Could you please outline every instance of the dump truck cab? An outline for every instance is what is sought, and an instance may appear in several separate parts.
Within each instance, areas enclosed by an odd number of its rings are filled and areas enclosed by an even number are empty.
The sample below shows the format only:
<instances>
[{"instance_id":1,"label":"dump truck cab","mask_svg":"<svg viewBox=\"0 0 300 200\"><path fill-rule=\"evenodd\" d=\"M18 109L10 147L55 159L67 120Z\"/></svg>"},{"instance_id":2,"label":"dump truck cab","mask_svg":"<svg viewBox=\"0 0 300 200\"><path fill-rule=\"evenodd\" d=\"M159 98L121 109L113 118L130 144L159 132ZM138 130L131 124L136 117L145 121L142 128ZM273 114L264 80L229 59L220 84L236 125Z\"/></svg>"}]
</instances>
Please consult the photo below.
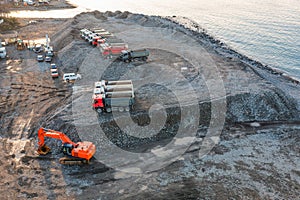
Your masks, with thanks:
<instances>
[{"instance_id":1,"label":"dump truck cab","mask_svg":"<svg viewBox=\"0 0 300 200\"><path fill-rule=\"evenodd\" d=\"M89 30L87 29L83 28L85 29L81 29L80 32L80 37L84 39L85 37L85 33Z\"/></svg>"},{"instance_id":2,"label":"dump truck cab","mask_svg":"<svg viewBox=\"0 0 300 200\"><path fill-rule=\"evenodd\" d=\"M88 41L90 33L91 35L92 33L92 32L88 30L84 32L84 38L82 39L86 39L84 40Z\"/></svg>"},{"instance_id":3,"label":"dump truck cab","mask_svg":"<svg viewBox=\"0 0 300 200\"><path fill-rule=\"evenodd\" d=\"M93 42L94 37L98 36L94 33L92 33L88 35L88 40L89 44L91 44L92 46Z\"/></svg>"},{"instance_id":4,"label":"dump truck cab","mask_svg":"<svg viewBox=\"0 0 300 200\"><path fill-rule=\"evenodd\" d=\"M94 94L93 101L93 109L95 109L98 113L102 113L103 112L105 108L104 109L104 104L103 100L104 98L104 94Z\"/></svg>"},{"instance_id":5,"label":"dump truck cab","mask_svg":"<svg viewBox=\"0 0 300 200\"><path fill-rule=\"evenodd\" d=\"M100 41L101 37L99 36L94 36L93 39L92 44L93 46L97 46L98 42L99 39Z\"/></svg>"}]
</instances>

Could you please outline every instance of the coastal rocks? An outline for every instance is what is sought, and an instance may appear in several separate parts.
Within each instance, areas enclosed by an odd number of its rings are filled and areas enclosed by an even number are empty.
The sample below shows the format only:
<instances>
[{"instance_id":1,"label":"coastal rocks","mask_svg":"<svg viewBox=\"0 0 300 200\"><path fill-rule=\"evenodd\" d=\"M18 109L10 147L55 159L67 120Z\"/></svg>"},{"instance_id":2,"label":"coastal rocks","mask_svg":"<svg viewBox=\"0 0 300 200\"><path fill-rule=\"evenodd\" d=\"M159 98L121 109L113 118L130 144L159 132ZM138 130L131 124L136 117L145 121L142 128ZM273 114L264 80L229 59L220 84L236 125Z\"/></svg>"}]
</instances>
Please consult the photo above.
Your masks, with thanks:
<instances>
[{"instance_id":1,"label":"coastal rocks","mask_svg":"<svg viewBox=\"0 0 300 200\"><path fill-rule=\"evenodd\" d=\"M107 18L104 13L98 11L94 11L94 15L96 19L105 20L107 20Z\"/></svg>"},{"instance_id":2,"label":"coastal rocks","mask_svg":"<svg viewBox=\"0 0 300 200\"><path fill-rule=\"evenodd\" d=\"M299 113L297 110L297 104L295 100L288 96L280 90L276 88L272 90L264 91L263 90L259 93L250 93L238 94L234 96L229 96L227 99L227 114L226 118L228 122L232 123L239 122L264 121L294 120L299 119Z\"/></svg>"}]
</instances>

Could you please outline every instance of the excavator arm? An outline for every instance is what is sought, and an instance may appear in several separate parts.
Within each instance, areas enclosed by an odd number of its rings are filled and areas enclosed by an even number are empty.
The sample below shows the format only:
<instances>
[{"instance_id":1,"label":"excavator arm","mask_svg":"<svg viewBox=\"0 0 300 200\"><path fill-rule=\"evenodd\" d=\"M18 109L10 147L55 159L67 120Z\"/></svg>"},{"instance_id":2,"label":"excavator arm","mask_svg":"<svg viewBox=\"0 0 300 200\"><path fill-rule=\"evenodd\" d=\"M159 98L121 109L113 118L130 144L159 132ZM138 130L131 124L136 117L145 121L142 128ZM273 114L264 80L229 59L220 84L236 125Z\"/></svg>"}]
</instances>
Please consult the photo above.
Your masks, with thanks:
<instances>
[{"instance_id":1,"label":"excavator arm","mask_svg":"<svg viewBox=\"0 0 300 200\"><path fill-rule=\"evenodd\" d=\"M71 140L68 136L61 132L49 129L46 129L42 127L38 130L39 146L43 146L44 144L44 137L48 137L56 139L60 139L62 142L63 143L68 143L74 145L72 146L76 146L77 145L73 142Z\"/></svg>"},{"instance_id":2,"label":"excavator arm","mask_svg":"<svg viewBox=\"0 0 300 200\"><path fill-rule=\"evenodd\" d=\"M74 147L78 146L73 142L72 142L68 136L61 132L49 129L46 129L42 127L38 130L38 136L39 140L38 145L39 143L39 147L37 151L40 154L44 155L50 152L51 149L47 146L45 144L45 137L53 138L55 139L59 139L61 140L63 144L67 143L72 145Z\"/></svg>"}]
</instances>

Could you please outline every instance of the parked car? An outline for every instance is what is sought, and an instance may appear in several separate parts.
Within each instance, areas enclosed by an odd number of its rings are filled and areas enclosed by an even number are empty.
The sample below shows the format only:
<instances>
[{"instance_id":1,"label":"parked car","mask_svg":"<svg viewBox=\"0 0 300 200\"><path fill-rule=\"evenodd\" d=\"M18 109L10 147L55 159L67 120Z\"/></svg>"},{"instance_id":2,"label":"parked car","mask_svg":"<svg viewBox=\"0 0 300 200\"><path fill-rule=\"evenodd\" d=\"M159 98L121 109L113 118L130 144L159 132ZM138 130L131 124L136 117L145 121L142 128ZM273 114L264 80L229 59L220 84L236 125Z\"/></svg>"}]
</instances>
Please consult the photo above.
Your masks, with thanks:
<instances>
[{"instance_id":1,"label":"parked car","mask_svg":"<svg viewBox=\"0 0 300 200\"><path fill-rule=\"evenodd\" d=\"M37 61L39 62L43 62L44 60L44 56L42 55L37 55Z\"/></svg>"},{"instance_id":2,"label":"parked car","mask_svg":"<svg viewBox=\"0 0 300 200\"><path fill-rule=\"evenodd\" d=\"M56 78L59 77L58 69L53 69L51 68L50 70L52 78Z\"/></svg>"},{"instance_id":3,"label":"parked car","mask_svg":"<svg viewBox=\"0 0 300 200\"><path fill-rule=\"evenodd\" d=\"M34 5L36 3L34 1L30 0L28 0L27 3L29 5Z\"/></svg>"},{"instance_id":4,"label":"parked car","mask_svg":"<svg viewBox=\"0 0 300 200\"><path fill-rule=\"evenodd\" d=\"M47 0L39 0L38 3L40 5L49 5L49 1Z\"/></svg>"},{"instance_id":5,"label":"parked car","mask_svg":"<svg viewBox=\"0 0 300 200\"><path fill-rule=\"evenodd\" d=\"M35 20L31 20L27 22L29 23L27 24L35 24L39 23Z\"/></svg>"},{"instance_id":6,"label":"parked car","mask_svg":"<svg viewBox=\"0 0 300 200\"><path fill-rule=\"evenodd\" d=\"M51 57L55 56L54 55L53 51L46 51L46 54L44 55Z\"/></svg>"},{"instance_id":7,"label":"parked car","mask_svg":"<svg viewBox=\"0 0 300 200\"><path fill-rule=\"evenodd\" d=\"M53 69L57 69L57 65L55 63L51 63L50 68Z\"/></svg>"},{"instance_id":8,"label":"parked car","mask_svg":"<svg viewBox=\"0 0 300 200\"><path fill-rule=\"evenodd\" d=\"M72 82L78 79L81 79L81 75L80 74L70 73L65 73L63 76L63 81L66 82Z\"/></svg>"},{"instance_id":9,"label":"parked car","mask_svg":"<svg viewBox=\"0 0 300 200\"><path fill-rule=\"evenodd\" d=\"M43 51L43 48L41 44L36 44L34 48L33 47L33 51L36 53L39 53Z\"/></svg>"},{"instance_id":10,"label":"parked car","mask_svg":"<svg viewBox=\"0 0 300 200\"><path fill-rule=\"evenodd\" d=\"M48 56L45 57L45 62L51 62L52 61L52 57Z\"/></svg>"}]
</instances>

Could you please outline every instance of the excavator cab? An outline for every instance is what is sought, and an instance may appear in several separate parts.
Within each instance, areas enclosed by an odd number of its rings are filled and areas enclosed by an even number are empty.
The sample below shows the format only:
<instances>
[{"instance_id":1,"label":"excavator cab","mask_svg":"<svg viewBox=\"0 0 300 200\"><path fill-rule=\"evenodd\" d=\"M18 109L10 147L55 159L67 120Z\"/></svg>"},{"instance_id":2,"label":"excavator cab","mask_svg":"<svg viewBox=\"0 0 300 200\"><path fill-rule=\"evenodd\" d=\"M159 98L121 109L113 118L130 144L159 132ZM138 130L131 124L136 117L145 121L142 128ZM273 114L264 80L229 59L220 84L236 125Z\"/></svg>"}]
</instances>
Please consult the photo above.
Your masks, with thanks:
<instances>
[{"instance_id":1,"label":"excavator cab","mask_svg":"<svg viewBox=\"0 0 300 200\"><path fill-rule=\"evenodd\" d=\"M65 155L70 156L72 156L72 151L74 147L73 148L72 144L65 143L64 145L63 143L62 151Z\"/></svg>"}]
</instances>

